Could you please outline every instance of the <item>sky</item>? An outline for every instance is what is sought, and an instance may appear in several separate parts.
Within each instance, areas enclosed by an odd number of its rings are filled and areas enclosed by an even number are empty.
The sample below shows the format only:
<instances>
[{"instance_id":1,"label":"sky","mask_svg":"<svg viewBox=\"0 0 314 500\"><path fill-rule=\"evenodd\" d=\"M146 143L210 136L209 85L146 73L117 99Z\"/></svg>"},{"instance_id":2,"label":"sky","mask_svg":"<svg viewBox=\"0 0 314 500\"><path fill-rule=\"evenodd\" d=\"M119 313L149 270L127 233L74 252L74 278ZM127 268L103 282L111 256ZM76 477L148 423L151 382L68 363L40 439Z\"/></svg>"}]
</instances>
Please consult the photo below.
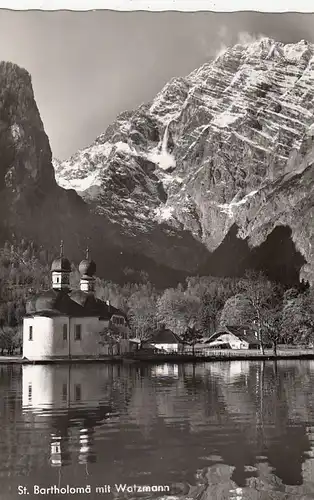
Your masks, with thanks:
<instances>
[{"instance_id":1,"label":"sky","mask_svg":"<svg viewBox=\"0 0 314 500\"><path fill-rule=\"evenodd\" d=\"M196 68L209 61L224 47L261 36L268 36L287 43L292 43L304 39L314 42L314 14L269 14L246 12L239 13L125 12L104 11L74 12L14 11L0 10L0 59L16 63L27 69L31 74L36 101L48 136L54 157L63 160L92 143L122 111L134 109L142 103L150 101L172 77L187 75Z\"/></svg>"}]
</instances>

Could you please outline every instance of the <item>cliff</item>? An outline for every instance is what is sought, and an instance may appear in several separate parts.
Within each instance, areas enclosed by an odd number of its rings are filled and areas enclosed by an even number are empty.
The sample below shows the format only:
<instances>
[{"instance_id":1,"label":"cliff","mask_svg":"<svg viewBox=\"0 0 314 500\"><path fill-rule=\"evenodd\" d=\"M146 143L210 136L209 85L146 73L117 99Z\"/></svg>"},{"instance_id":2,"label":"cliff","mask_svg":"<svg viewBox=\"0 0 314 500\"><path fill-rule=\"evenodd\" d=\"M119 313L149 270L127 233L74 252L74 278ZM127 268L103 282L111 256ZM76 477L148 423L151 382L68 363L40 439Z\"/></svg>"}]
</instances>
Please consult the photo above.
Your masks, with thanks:
<instances>
[{"instance_id":1,"label":"cliff","mask_svg":"<svg viewBox=\"0 0 314 500\"><path fill-rule=\"evenodd\" d=\"M153 233L163 228L163 234L179 234L186 231L209 251L208 260L194 252L193 243L187 261L194 272L241 273L247 265L263 268L272 257L277 261L279 278L293 281L299 275L313 282L313 185L313 175L314 93L314 46L304 41L288 46L267 38L247 45L236 45L185 77L175 78L166 85L153 101L133 111L122 113L113 124L88 147L62 163L55 164L57 183L65 188L74 188L93 211L107 217L126 233L137 237L145 233L156 250L154 258L158 259L159 248ZM146 253L150 253L146 240L143 244ZM197 271L194 255L200 264ZM163 252L163 259L168 260L169 256Z\"/></svg>"},{"instance_id":2,"label":"cliff","mask_svg":"<svg viewBox=\"0 0 314 500\"><path fill-rule=\"evenodd\" d=\"M6 240L32 240L45 248L58 252L61 238L65 243L65 250L70 259L78 262L82 259L87 243L90 247L93 257L97 262L100 276L122 282L128 279L139 280L142 271L153 281L160 286L176 282L186 274L184 262L189 260L190 249L194 246L197 254L205 256L207 251L187 232L178 235L165 232L157 226L151 228L152 236L143 233L135 240L132 234L122 231L106 213L95 210L79 196L74 189L64 189L56 183L49 142L35 101L30 76L27 71L11 63L3 62L0 65L0 151L1 155L0 172L0 243Z\"/></svg>"},{"instance_id":3,"label":"cliff","mask_svg":"<svg viewBox=\"0 0 314 500\"><path fill-rule=\"evenodd\" d=\"M291 282L304 278L314 283L313 179L314 115L314 46L304 41L290 45L263 39L250 44L234 46L187 76L172 79L151 102L119 115L114 123L88 147L79 151L66 161L51 160L51 150L36 106L28 72L8 63L0 64L0 85L2 96L0 107L0 147L2 158L0 169L0 188L3 238L13 233L18 237L32 238L41 245L58 248L61 236L64 240L69 258L79 260L87 243L99 265L100 275L114 280L137 279L140 271L147 273L150 279L161 286L168 286L191 274L239 275L248 267L263 269L273 278Z\"/></svg>"}]
</instances>

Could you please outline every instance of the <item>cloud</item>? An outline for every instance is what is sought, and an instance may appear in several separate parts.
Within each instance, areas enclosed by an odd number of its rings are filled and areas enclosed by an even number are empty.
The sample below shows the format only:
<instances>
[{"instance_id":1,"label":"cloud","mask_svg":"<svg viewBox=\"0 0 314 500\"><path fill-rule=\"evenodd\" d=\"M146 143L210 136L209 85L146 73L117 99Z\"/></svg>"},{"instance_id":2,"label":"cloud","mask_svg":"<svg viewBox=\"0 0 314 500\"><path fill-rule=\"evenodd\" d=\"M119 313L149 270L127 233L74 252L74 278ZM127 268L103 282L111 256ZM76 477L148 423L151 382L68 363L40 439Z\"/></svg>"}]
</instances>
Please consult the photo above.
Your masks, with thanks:
<instances>
[{"instance_id":1,"label":"cloud","mask_svg":"<svg viewBox=\"0 0 314 500\"><path fill-rule=\"evenodd\" d=\"M229 48L233 46L238 44L243 45L247 45L258 41L267 36L261 33L256 34L252 34L246 31L242 31L235 34L230 34L226 26L222 25L219 29L218 34L219 45L215 53L215 58L220 56Z\"/></svg>"},{"instance_id":2,"label":"cloud","mask_svg":"<svg viewBox=\"0 0 314 500\"><path fill-rule=\"evenodd\" d=\"M253 35L247 32L240 32L238 35L237 41L236 44L246 45L249 44L256 42L267 36L265 35L260 33L260 34Z\"/></svg>"}]
</instances>

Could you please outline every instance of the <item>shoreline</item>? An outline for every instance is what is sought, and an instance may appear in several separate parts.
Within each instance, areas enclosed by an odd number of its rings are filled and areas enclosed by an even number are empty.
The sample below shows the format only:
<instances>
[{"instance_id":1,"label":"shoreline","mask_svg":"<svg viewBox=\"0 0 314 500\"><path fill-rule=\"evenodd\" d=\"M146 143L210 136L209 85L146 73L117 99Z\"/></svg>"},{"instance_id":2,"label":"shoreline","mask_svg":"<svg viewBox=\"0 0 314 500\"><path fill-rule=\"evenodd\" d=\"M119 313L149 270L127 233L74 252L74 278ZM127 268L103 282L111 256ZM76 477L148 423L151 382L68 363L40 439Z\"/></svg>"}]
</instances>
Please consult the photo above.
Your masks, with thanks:
<instances>
[{"instance_id":1,"label":"shoreline","mask_svg":"<svg viewBox=\"0 0 314 500\"><path fill-rule=\"evenodd\" d=\"M16 364L21 365L44 364L76 364L99 363L112 363L135 364L149 363L153 364L166 363L183 364L221 361L239 361L270 360L274 361L286 359L314 360L314 349L278 349L276 357L271 350L266 350L264 355L258 351L243 351L241 352L233 350L229 351L213 351L204 355L198 354L173 354L145 355L141 356L137 355L118 355L99 358L86 357L68 358L59 358L36 360L32 360L16 356L9 357L9 356L0 357L0 365L9 365Z\"/></svg>"}]
</instances>

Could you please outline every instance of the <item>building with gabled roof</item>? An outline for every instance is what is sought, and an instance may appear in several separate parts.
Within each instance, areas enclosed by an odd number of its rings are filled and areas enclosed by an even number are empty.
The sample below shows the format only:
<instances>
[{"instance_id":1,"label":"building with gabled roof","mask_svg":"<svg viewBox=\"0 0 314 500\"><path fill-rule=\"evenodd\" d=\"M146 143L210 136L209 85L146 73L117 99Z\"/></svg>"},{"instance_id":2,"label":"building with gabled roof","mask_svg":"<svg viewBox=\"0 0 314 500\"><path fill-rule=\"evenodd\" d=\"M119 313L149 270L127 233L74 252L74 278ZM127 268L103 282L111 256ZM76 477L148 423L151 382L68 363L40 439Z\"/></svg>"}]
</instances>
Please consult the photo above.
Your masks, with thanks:
<instances>
[{"instance_id":1,"label":"building with gabled roof","mask_svg":"<svg viewBox=\"0 0 314 500\"><path fill-rule=\"evenodd\" d=\"M51 289L44 291L33 297L26 303L26 314L23 321L23 357L32 360L44 360L58 358L66 358L71 359L75 358L100 357L110 354L113 346L102 342L102 333L109 327L113 325L119 330L124 338L127 328L126 316L121 312L108 303L96 298L94 291L96 264L89 259L88 250L84 260L79 264L80 277L80 290L70 290L70 281L71 265L68 259L63 256L63 244L61 244L60 256L54 260L51 266L52 282Z\"/></svg>"},{"instance_id":2,"label":"building with gabled roof","mask_svg":"<svg viewBox=\"0 0 314 500\"><path fill-rule=\"evenodd\" d=\"M219 328L215 333L202 342L202 346L206 346L208 348L217 348L221 347L233 349L259 349L261 345L260 339L258 337L257 331L249 327L224 325ZM266 348L270 343L269 339L263 335L263 341Z\"/></svg>"},{"instance_id":3,"label":"building with gabled roof","mask_svg":"<svg viewBox=\"0 0 314 500\"><path fill-rule=\"evenodd\" d=\"M163 325L156 330L156 331L152 333L146 341L141 344L144 348L146 343L154 348L162 351L173 352L177 352L183 350L183 342L181 338L175 333Z\"/></svg>"}]
</instances>

